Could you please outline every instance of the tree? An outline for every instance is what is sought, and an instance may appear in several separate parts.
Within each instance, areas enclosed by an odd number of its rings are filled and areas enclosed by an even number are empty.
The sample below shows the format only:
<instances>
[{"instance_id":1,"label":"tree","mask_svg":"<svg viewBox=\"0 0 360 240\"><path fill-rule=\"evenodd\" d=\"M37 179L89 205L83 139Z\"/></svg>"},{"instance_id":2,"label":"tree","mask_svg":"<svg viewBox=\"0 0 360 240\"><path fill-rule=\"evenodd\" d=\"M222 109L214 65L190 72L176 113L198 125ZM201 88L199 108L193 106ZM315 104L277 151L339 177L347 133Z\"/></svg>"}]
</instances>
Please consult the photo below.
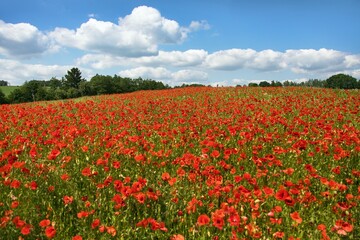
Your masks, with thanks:
<instances>
[{"instance_id":1,"label":"tree","mask_svg":"<svg viewBox=\"0 0 360 240\"><path fill-rule=\"evenodd\" d=\"M330 88L348 89L352 89L359 88L358 84L357 79L349 75L343 74L337 74L332 76L326 80L325 87Z\"/></svg>"},{"instance_id":2,"label":"tree","mask_svg":"<svg viewBox=\"0 0 360 240\"><path fill-rule=\"evenodd\" d=\"M0 86L9 86L9 83L8 82L4 80L0 80Z\"/></svg>"},{"instance_id":3,"label":"tree","mask_svg":"<svg viewBox=\"0 0 360 240\"><path fill-rule=\"evenodd\" d=\"M1 90L0 88L0 104L4 104L8 103L8 102L5 95Z\"/></svg>"},{"instance_id":4,"label":"tree","mask_svg":"<svg viewBox=\"0 0 360 240\"><path fill-rule=\"evenodd\" d=\"M58 79L54 77L53 77L48 81L47 85L54 90L54 89L61 88L62 86L62 82Z\"/></svg>"},{"instance_id":5,"label":"tree","mask_svg":"<svg viewBox=\"0 0 360 240\"><path fill-rule=\"evenodd\" d=\"M259 86L262 87L269 87L272 85L270 83L266 81L263 81L259 83Z\"/></svg>"},{"instance_id":6,"label":"tree","mask_svg":"<svg viewBox=\"0 0 360 240\"><path fill-rule=\"evenodd\" d=\"M283 85L281 82L277 81L275 83L275 87L282 87Z\"/></svg>"},{"instance_id":7,"label":"tree","mask_svg":"<svg viewBox=\"0 0 360 240\"><path fill-rule=\"evenodd\" d=\"M115 87L114 81L112 77L108 75L109 76L99 75L98 74L91 78L90 83L91 87L97 95L106 94L111 94L116 92Z\"/></svg>"},{"instance_id":8,"label":"tree","mask_svg":"<svg viewBox=\"0 0 360 240\"><path fill-rule=\"evenodd\" d=\"M260 86L256 83L249 83L248 86L251 87L257 87Z\"/></svg>"},{"instance_id":9,"label":"tree","mask_svg":"<svg viewBox=\"0 0 360 240\"><path fill-rule=\"evenodd\" d=\"M66 75L65 76L64 81L64 85L68 88L73 88L78 89L81 82L85 81L86 80L82 78L81 71L77 68L73 68L69 70L68 70Z\"/></svg>"}]
</instances>

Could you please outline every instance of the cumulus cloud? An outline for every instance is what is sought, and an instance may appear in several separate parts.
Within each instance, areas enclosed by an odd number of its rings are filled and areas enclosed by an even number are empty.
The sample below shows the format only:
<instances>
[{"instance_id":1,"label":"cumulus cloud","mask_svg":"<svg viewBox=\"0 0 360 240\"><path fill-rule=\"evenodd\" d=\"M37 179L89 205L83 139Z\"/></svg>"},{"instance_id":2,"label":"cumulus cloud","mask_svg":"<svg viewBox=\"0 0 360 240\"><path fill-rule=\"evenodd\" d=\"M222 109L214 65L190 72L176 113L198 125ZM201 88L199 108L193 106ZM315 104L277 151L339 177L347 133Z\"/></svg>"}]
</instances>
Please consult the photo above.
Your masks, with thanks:
<instances>
[{"instance_id":1,"label":"cumulus cloud","mask_svg":"<svg viewBox=\"0 0 360 240\"><path fill-rule=\"evenodd\" d=\"M139 68L135 68L121 71L119 74L120 76L132 78L139 78L139 77L147 79L166 80L170 79L171 77L171 72L165 68L161 67L154 68L148 67L137 67Z\"/></svg>"},{"instance_id":2,"label":"cumulus cloud","mask_svg":"<svg viewBox=\"0 0 360 240\"><path fill-rule=\"evenodd\" d=\"M121 56L133 56L133 57L145 55L152 55L157 53L157 46L156 42L151 41L149 36L134 30L132 31L123 29L118 25L110 22L100 21L93 19L89 19L87 22L82 24L78 29L74 30L63 28L56 28L50 35L58 44L67 47L77 48L85 51L111 54Z\"/></svg>"},{"instance_id":3,"label":"cumulus cloud","mask_svg":"<svg viewBox=\"0 0 360 240\"><path fill-rule=\"evenodd\" d=\"M206 22L192 22L189 28L181 27L176 21L165 18L161 14L157 9L145 6L141 6L133 9L132 13L120 19L117 24L111 22L98 20L91 18L85 23L75 30L64 28L56 28L50 35L58 44L67 47L77 48L86 51L105 54L110 54L115 56L132 57L149 56L158 54L158 46L161 44L175 44L180 43L186 39L189 32L206 28Z\"/></svg>"},{"instance_id":4,"label":"cumulus cloud","mask_svg":"<svg viewBox=\"0 0 360 240\"><path fill-rule=\"evenodd\" d=\"M283 53L271 50L266 50L258 52L252 49L229 49L215 52L209 55L206 60L204 64L211 69L224 70L250 69L265 71L273 71L281 69L285 67L284 63L282 61L282 54Z\"/></svg>"},{"instance_id":5,"label":"cumulus cloud","mask_svg":"<svg viewBox=\"0 0 360 240\"><path fill-rule=\"evenodd\" d=\"M172 78L177 82L181 82L185 83L190 82L196 83L201 82L205 82L208 78L208 74L202 71L192 70L181 70L172 74Z\"/></svg>"},{"instance_id":6,"label":"cumulus cloud","mask_svg":"<svg viewBox=\"0 0 360 240\"><path fill-rule=\"evenodd\" d=\"M205 66L211 68L211 69L224 70L233 70L240 69L245 67L247 62L252 60L256 54L256 51L252 49L230 49L228 50L223 50L215 52L207 56L205 63Z\"/></svg>"},{"instance_id":7,"label":"cumulus cloud","mask_svg":"<svg viewBox=\"0 0 360 240\"><path fill-rule=\"evenodd\" d=\"M304 73L318 71L322 71L335 70L339 68L345 67L346 54L342 52L329 49L325 49L323 48L318 50L312 49L287 50L283 55L283 61L293 72L298 73Z\"/></svg>"},{"instance_id":8,"label":"cumulus cloud","mask_svg":"<svg viewBox=\"0 0 360 240\"><path fill-rule=\"evenodd\" d=\"M137 78L140 77L146 79L150 79L159 80L167 83L171 85L175 85L181 83L197 83L206 81L208 78L208 74L204 72L196 70L192 70L186 69L172 72L167 69L163 67L155 67L157 68L149 67L137 67L139 68L134 68L126 70L119 72L119 75L123 77Z\"/></svg>"},{"instance_id":9,"label":"cumulus cloud","mask_svg":"<svg viewBox=\"0 0 360 240\"><path fill-rule=\"evenodd\" d=\"M205 20L201 20L203 21L192 21L190 24L188 29L191 31L206 30L210 29L210 24Z\"/></svg>"},{"instance_id":10,"label":"cumulus cloud","mask_svg":"<svg viewBox=\"0 0 360 240\"><path fill-rule=\"evenodd\" d=\"M197 50L191 49L183 52L181 51L159 51L158 55L152 56L146 56L135 58L129 58L103 54L87 54L76 60L78 65L89 65L94 68L98 69L109 68L117 66L144 66L159 67L163 66L184 67L193 67L201 65L205 59L208 53L204 50Z\"/></svg>"},{"instance_id":11,"label":"cumulus cloud","mask_svg":"<svg viewBox=\"0 0 360 240\"><path fill-rule=\"evenodd\" d=\"M54 49L56 48L52 43L48 36L44 34L40 31L34 26L28 23L20 23L14 24L10 23L6 23L0 19L0 54L5 56L12 57L10 56L24 57L26 58L35 56Z\"/></svg>"},{"instance_id":12,"label":"cumulus cloud","mask_svg":"<svg viewBox=\"0 0 360 240\"><path fill-rule=\"evenodd\" d=\"M0 68L1 78L9 81L11 85L20 85L26 80L30 80L34 79L41 80L47 80L53 77L60 77L64 76L69 69L74 66L49 65L37 64L25 64L15 60L4 59L0 59ZM89 70L82 69L85 74L87 73L90 74ZM86 76L83 74L84 78Z\"/></svg>"},{"instance_id":13,"label":"cumulus cloud","mask_svg":"<svg viewBox=\"0 0 360 240\"><path fill-rule=\"evenodd\" d=\"M183 42L188 36L190 32L207 29L211 26L205 21L194 21L187 27L180 26L178 22L163 17L157 9L145 6L140 6L133 9L131 13L123 18L119 18L117 23L95 19L95 14L89 14L90 19L75 29L71 29L58 27L51 31L45 33L28 23L20 23L16 24L6 23L0 20L0 54L6 56L18 56L25 57L32 56L46 52L50 50L58 50L60 46L79 49L90 53L105 54L126 57L136 57L157 55L159 46L163 44L178 44Z\"/></svg>"},{"instance_id":14,"label":"cumulus cloud","mask_svg":"<svg viewBox=\"0 0 360 240\"><path fill-rule=\"evenodd\" d=\"M267 71L290 70L295 73L301 74L308 73L319 73L343 71L350 69L360 68L360 55L350 55L343 52L330 49L321 49L317 50L313 49L299 49L297 50L291 49L284 52L279 52L271 50L256 51L252 49L230 49L215 52L207 56L203 66L217 70L227 70L252 69L262 71Z\"/></svg>"}]
</instances>

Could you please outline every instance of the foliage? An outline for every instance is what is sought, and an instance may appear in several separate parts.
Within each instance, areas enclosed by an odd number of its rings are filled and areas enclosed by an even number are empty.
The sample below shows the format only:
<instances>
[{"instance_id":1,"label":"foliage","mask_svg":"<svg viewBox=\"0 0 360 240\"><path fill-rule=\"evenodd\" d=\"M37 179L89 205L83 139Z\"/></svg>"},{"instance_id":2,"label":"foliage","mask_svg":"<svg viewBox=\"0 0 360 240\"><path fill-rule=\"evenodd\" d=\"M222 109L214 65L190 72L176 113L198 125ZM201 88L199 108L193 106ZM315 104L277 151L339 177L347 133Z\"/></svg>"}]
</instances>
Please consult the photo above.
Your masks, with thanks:
<instances>
[{"instance_id":1,"label":"foliage","mask_svg":"<svg viewBox=\"0 0 360 240\"><path fill-rule=\"evenodd\" d=\"M259 84L260 87L270 87L271 85L269 82L265 81L261 81Z\"/></svg>"},{"instance_id":2,"label":"foliage","mask_svg":"<svg viewBox=\"0 0 360 240\"><path fill-rule=\"evenodd\" d=\"M292 86L311 87L328 88L349 89L360 89L360 80L358 81L353 77L348 75L342 74L338 74L332 76L326 80L312 79L307 80L309 81L299 82L300 83L289 81L287 80L282 83L272 81L270 85L268 82L264 81L260 83L263 87L267 87L271 86L272 87L276 86L278 87L282 86L287 87ZM255 87L258 85L255 83L249 83L248 86L251 87Z\"/></svg>"},{"instance_id":3,"label":"foliage","mask_svg":"<svg viewBox=\"0 0 360 240\"><path fill-rule=\"evenodd\" d=\"M251 87L257 87L260 86L256 83L249 83L248 86Z\"/></svg>"},{"instance_id":4,"label":"foliage","mask_svg":"<svg viewBox=\"0 0 360 240\"><path fill-rule=\"evenodd\" d=\"M360 82L356 82L358 81L353 77L348 75L342 74L336 74L338 75L334 75L327 79L326 82L325 86L329 88L349 89L351 89L360 88Z\"/></svg>"},{"instance_id":5,"label":"foliage","mask_svg":"<svg viewBox=\"0 0 360 240\"><path fill-rule=\"evenodd\" d=\"M9 86L9 83L8 82L4 80L0 80L0 86Z\"/></svg>"},{"instance_id":6,"label":"foliage","mask_svg":"<svg viewBox=\"0 0 360 240\"><path fill-rule=\"evenodd\" d=\"M85 81L81 76L81 71L77 68L70 69L62 80L52 78L48 81L42 80L33 80L26 82L15 91L12 91L8 96L8 101L11 103L17 103L38 101L47 100L56 100L74 98L85 96L108 94L123 93L131 92L141 90L157 90L170 88L161 82L150 80L123 78L116 75L112 77L112 76L95 75L90 81Z\"/></svg>"},{"instance_id":7,"label":"foliage","mask_svg":"<svg viewBox=\"0 0 360 240\"><path fill-rule=\"evenodd\" d=\"M360 176L360 95L355 91L312 88L207 88L202 87L154 91L140 91L128 94L95 96L78 101L72 100L0 106L0 235L10 239L278 239L357 239L360 234L359 224Z\"/></svg>"},{"instance_id":8,"label":"foliage","mask_svg":"<svg viewBox=\"0 0 360 240\"><path fill-rule=\"evenodd\" d=\"M0 104L4 104L8 103L8 102L5 95L1 90L0 88Z\"/></svg>"},{"instance_id":9,"label":"foliage","mask_svg":"<svg viewBox=\"0 0 360 240\"><path fill-rule=\"evenodd\" d=\"M82 74L80 70L79 69L74 67L67 71L67 73L64 78L63 81L63 85L67 88L71 88L78 89L81 82L85 81L86 80L82 78Z\"/></svg>"}]
</instances>

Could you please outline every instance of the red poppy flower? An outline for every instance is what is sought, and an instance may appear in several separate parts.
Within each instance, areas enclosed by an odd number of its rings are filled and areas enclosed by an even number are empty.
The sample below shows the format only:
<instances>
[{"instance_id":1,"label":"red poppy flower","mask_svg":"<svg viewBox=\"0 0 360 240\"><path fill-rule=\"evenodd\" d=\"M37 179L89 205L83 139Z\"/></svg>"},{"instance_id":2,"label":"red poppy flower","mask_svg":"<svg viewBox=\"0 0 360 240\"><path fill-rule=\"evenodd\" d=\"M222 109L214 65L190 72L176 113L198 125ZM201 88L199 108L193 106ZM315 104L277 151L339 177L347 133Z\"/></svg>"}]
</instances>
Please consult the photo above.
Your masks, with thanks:
<instances>
[{"instance_id":1,"label":"red poppy flower","mask_svg":"<svg viewBox=\"0 0 360 240\"><path fill-rule=\"evenodd\" d=\"M85 211L79 211L81 212L77 213L77 217L80 218L84 218L88 217L89 213Z\"/></svg>"},{"instance_id":2,"label":"red poppy flower","mask_svg":"<svg viewBox=\"0 0 360 240\"><path fill-rule=\"evenodd\" d=\"M115 236L117 233L116 229L112 226L108 226L110 227L106 227L106 229L107 233L111 235L111 236Z\"/></svg>"},{"instance_id":3,"label":"red poppy flower","mask_svg":"<svg viewBox=\"0 0 360 240\"><path fill-rule=\"evenodd\" d=\"M162 175L162 180L164 181L168 181L171 177L169 173L168 172L164 172Z\"/></svg>"},{"instance_id":4,"label":"red poppy flower","mask_svg":"<svg viewBox=\"0 0 360 240\"><path fill-rule=\"evenodd\" d=\"M45 219L41 221L40 220L39 226L41 227L45 227L49 226L51 222L50 221L49 219Z\"/></svg>"},{"instance_id":5,"label":"red poppy flower","mask_svg":"<svg viewBox=\"0 0 360 240\"><path fill-rule=\"evenodd\" d=\"M61 152L57 149L53 149L48 156L49 161L50 160L52 160L56 159L57 156L60 155Z\"/></svg>"},{"instance_id":6,"label":"red poppy flower","mask_svg":"<svg viewBox=\"0 0 360 240\"><path fill-rule=\"evenodd\" d=\"M185 240L185 237L183 235L179 234L174 234L176 235L171 236L170 240Z\"/></svg>"},{"instance_id":7,"label":"red poppy flower","mask_svg":"<svg viewBox=\"0 0 360 240\"><path fill-rule=\"evenodd\" d=\"M45 230L45 233L46 237L50 239L55 237L56 233L56 229L52 226L48 226Z\"/></svg>"},{"instance_id":8,"label":"red poppy flower","mask_svg":"<svg viewBox=\"0 0 360 240\"><path fill-rule=\"evenodd\" d=\"M302 219L299 214L298 212L292 212L294 213L290 213L291 218L297 223L299 224L302 223Z\"/></svg>"},{"instance_id":9,"label":"red poppy flower","mask_svg":"<svg viewBox=\"0 0 360 240\"><path fill-rule=\"evenodd\" d=\"M275 197L277 200L284 201L289 195L290 194L286 191L288 190L282 189L281 189L277 191L275 195Z\"/></svg>"},{"instance_id":10,"label":"red poppy flower","mask_svg":"<svg viewBox=\"0 0 360 240\"><path fill-rule=\"evenodd\" d=\"M71 196L64 196L63 199L64 204L67 205L72 203L73 201L73 197Z\"/></svg>"},{"instance_id":11,"label":"red poppy flower","mask_svg":"<svg viewBox=\"0 0 360 240\"><path fill-rule=\"evenodd\" d=\"M213 226L221 230L222 229L224 225L224 221L223 217L222 217L218 215L214 214L212 217Z\"/></svg>"},{"instance_id":12,"label":"red poppy flower","mask_svg":"<svg viewBox=\"0 0 360 240\"><path fill-rule=\"evenodd\" d=\"M81 172L83 176L87 176L87 177L92 175L92 173L90 167L86 167L81 171L83 172Z\"/></svg>"},{"instance_id":13,"label":"red poppy flower","mask_svg":"<svg viewBox=\"0 0 360 240\"><path fill-rule=\"evenodd\" d=\"M146 195L143 193L137 193L135 196L136 200L140 203L143 204L144 203L146 199Z\"/></svg>"},{"instance_id":14,"label":"red poppy flower","mask_svg":"<svg viewBox=\"0 0 360 240\"><path fill-rule=\"evenodd\" d=\"M239 226L240 222L240 220L241 220L239 215L237 214L231 214L228 220L228 222L229 222L231 226Z\"/></svg>"},{"instance_id":15,"label":"red poppy flower","mask_svg":"<svg viewBox=\"0 0 360 240\"><path fill-rule=\"evenodd\" d=\"M282 239L285 235L285 233L283 232L277 231L279 232L276 232L272 235L276 238L281 238Z\"/></svg>"},{"instance_id":16,"label":"red poppy flower","mask_svg":"<svg viewBox=\"0 0 360 240\"><path fill-rule=\"evenodd\" d=\"M29 235L31 231L32 226L30 225L26 225L21 229L21 233L24 235Z\"/></svg>"},{"instance_id":17,"label":"red poppy flower","mask_svg":"<svg viewBox=\"0 0 360 240\"><path fill-rule=\"evenodd\" d=\"M200 226L206 225L209 224L210 220L210 218L205 214L203 214L199 216L197 220L197 224Z\"/></svg>"}]
</instances>

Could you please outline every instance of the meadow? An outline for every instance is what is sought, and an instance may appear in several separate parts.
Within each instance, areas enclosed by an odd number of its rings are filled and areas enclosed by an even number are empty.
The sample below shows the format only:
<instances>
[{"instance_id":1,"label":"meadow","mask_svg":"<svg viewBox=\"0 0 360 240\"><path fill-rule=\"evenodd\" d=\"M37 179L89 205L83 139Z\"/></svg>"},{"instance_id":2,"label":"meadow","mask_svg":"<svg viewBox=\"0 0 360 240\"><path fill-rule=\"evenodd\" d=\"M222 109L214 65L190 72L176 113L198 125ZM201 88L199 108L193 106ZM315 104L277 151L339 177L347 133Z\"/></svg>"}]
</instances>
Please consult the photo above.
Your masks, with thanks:
<instances>
[{"instance_id":1,"label":"meadow","mask_svg":"<svg viewBox=\"0 0 360 240\"><path fill-rule=\"evenodd\" d=\"M217 88L203 87L136 92L127 94L90 97L80 101L72 100L6 105L0 105L0 235L3 239L218 239L359 239L360 199L360 94L356 91L350 91L315 88Z\"/></svg>"},{"instance_id":2,"label":"meadow","mask_svg":"<svg viewBox=\"0 0 360 240\"><path fill-rule=\"evenodd\" d=\"M9 96L12 91L20 87L18 86L0 86L0 91L1 91L3 92L5 96Z\"/></svg>"}]
</instances>

